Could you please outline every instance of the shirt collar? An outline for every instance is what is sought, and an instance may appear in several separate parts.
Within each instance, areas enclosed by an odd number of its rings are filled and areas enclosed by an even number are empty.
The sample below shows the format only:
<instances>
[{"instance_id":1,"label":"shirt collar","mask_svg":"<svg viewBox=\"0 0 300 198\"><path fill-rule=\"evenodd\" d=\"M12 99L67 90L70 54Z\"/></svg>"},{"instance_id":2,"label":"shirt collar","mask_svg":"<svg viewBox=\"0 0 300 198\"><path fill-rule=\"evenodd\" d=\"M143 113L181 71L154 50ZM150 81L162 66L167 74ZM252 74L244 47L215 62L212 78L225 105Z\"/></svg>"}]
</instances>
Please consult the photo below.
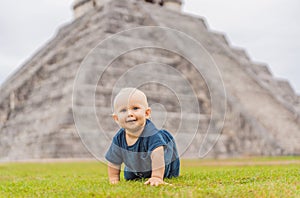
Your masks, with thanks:
<instances>
[{"instance_id":1,"label":"shirt collar","mask_svg":"<svg viewBox=\"0 0 300 198\"><path fill-rule=\"evenodd\" d=\"M146 137L151 136L155 134L159 131L155 126L151 120L147 119L146 120L146 121L144 129L141 135L141 137Z\"/></svg>"}]
</instances>

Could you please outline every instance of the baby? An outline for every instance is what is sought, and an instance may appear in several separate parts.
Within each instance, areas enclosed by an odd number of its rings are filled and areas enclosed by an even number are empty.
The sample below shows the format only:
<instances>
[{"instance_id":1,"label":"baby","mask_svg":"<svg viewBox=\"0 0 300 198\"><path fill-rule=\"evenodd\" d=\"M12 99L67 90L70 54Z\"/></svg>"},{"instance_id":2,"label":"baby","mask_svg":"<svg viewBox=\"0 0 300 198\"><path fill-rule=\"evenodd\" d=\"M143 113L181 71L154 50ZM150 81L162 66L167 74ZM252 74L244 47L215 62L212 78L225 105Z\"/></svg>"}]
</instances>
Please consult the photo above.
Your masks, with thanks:
<instances>
[{"instance_id":1,"label":"baby","mask_svg":"<svg viewBox=\"0 0 300 198\"><path fill-rule=\"evenodd\" d=\"M113 106L114 110L113 117L115 121L121 128L114 137L111 145L105 157L108 161L108 170L109 180L111 184L117 184L120 180L120 174L121 164L125 163L124 178L127 180L133 180L145 178L150 178L144 183L154 186L165 184L164 179L179 176L180 163L175 141L171 134L165 130L158 130L155 126L149 119L151 114L151 110L148 104L146 96L142 91L134 88L125 88L118 93L114 100Z\"/></svg>"}]
</instances>

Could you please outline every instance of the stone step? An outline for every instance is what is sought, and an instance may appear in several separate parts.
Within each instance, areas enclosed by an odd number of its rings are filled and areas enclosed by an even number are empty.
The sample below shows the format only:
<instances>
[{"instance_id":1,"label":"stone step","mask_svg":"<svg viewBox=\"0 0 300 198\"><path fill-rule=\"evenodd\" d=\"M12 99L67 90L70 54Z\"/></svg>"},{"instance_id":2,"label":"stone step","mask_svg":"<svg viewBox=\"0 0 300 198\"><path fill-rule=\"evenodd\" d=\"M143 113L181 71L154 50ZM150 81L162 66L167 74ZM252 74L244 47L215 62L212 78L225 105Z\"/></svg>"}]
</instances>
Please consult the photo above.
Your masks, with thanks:
<instances>
[{"instance_id":1,"label":"stone step","mask_svg":"<svg viewBox=\"0 0 300 198\"><path fill-rule=\"evenodd\" d=\"M286 108L293 114L298 115L300 118L300 112L297 108L295 104L297 103L297 97L294 91L290 85L287 81L281 79L277 79L272 76L272 74L266 65L261 63L256 63L249 61L251 60L247 60L243 63L249 67L246 69L250 77L252 77L256 82L258 84L267 92L268 92L272 95L274 99Z\"/></svg>"},{"instance_id":2,"label":"stone step","mask_svg":"<svg viewBox=\"0 0 300 198\"><path fill-rule=\"evenodd\" d=\"M79 139L74 137L73 133L63 133L59 134L51 132L53 133L44 134L39 136L32 135L30 134L26 135L25 133L22 134L22 138L15 138L11 145L15 148L13 152L8 155L13 159L25 159L37 159L46 158L69 157L73 157L69 155L76 154L81 154L84 150L80 143ZM37 134L37 132L34 133Z\"/></svg>"},{"instance_id":3,"label":"stone step","mask_svg":"<svg viewBox=\"0 0 300 198\"><path fill-rule=\"evenodd\" d=\"M115 68L110 68L106 70L102 73L103 75L99 82L104 86L106 84L105 80L111 79L113 83L118 83L120 86L123 83L130 83L126 81L134 80L134 82L130 82L133 84L142 83L151 83L149 82L165 84L163 85L173 87L174 85L184 87L181 89L188 88L189 82L185 79L186 77L179 71L174 69L173 67L149 63L140 66L134 67L129 69L125 67ZM187 92L184 89L183 92Z\"/></svg>"},{"instance_id":4,"label":"stone step","mask_svg":"<svg viewBox=\"0 0 300 198\"><path fill-rule=\"evenodd\" d=\"M272 94L275 99L283 105L293 113L298 114L300 118L300 112L297 109L296 104L298 103L296 94L291 86L288 81L282 79L278 79L274 78L266 65L263 65L258 63L254 63L250 69L251 69L250 76L257 81L258 84L262 87L267 90Z\"/></svg>"},{"instance_id":5,"label":"stone step","mask_svg":"<svg viewBox=\"0 0 300 198\"><path fill-rule=\"evenodd\" d=\"M59 83L54 81L54 82L42 85L42 86L36 88L30 95L30 100L26 101L26 105L31 105L36 106L37 104L41 104L46 101L56 101L61 99L65 97L70 97L72 93L72 87L73 89L72 83L66 83L63 87L60 83L60 87L59 88ZM52 89L50 93L48 88L50 88ZM73 79L72 77L71 81Z\"/></svg>"},{"instance_id":6,"label":"stone step","mask_svg":"<svg viewBox=\"0 0 300 198\"><path fill-rule=\"evenodd\" d=\"M65 79L65 83L63 86L61 83L61 79L59 78L55 78L58 76L54 76L50 79L45 79L43 80L33 77L34 81L34 85L23 85L26 87L22 87L14 92L15 94L15 109L17 112L22 108L26 108L31 106L34 107L38 107L39 109L48 101L54 102L58 99L59 101L63 96L64 98L65 94L70 95L72 92L72 83L66 83L68 80L72 82L74 77L71 77L71 79ZM48 91L51 90L50 92Z\"/></svg>"},{"instance_id":7,"label":"stone step","mask_svg":"<svg viewBox=\"0 0 300 198\"><path fill-rule=\"evenodd\" d=\"M184 108L184 111L190 112L194 112L199 108L200 113L202 110L199 102L198 96L194 95L188 95L192 93L180 93L176 92L174 93L170 90L166 88L157 86L139 87L147 95L149 104L162 104L167 111L172 111L176 112L181 111L181 108ZM98 87L95 91L93 86L81 86L75 94L73 98L75 104L85 106L94 106L93 101L95 101L95 105L101 107L110 107L113 99L116 93L111 92L114 90L107 88ZM95 96L95 100L87 96ZM116 90L120 90L117 87Z\"/></svg>"},{"instance_id":8,"label":"stone step","mask_svg":"<svg viewBox=\"0 0 300 198\"><path fill-rule=\"evenodd\" d=\"M264 64L256 63L252 63L250 67L251 69L255 74L256 75L260 77L261 78L272 78L272 73L270 71L268 66Z\"/></svg>"},{"instance_id":9,"label":"stone step","mask_svg":"<svg viewBox=\"0 0 300 198\"><path fill-rule=\"evenodd\" d=\"M125 69L129 69L129 66L135 66L142 63L149 62L155 62L167 64L169 65L173 63L177 64L178 60L179 59L168 58L170 57L164 57L160 55L154 55L150 57L152 58L147 58L147 55L142 52L134 52L118 58L108 67L118 67L121 65L123 66L119 68ZM89 74L90 71L92 75L96 72L101 72L106 65L107 64L115 59L115 54L112 53L106 49L104 50L99 49L92 52L96 56L90 56L81 63L82 69L83 69L87 72L86 80L89 81L93 79ZM98 57L96 58L88 58L90 57Z\"/></svg>"},{"instance_id":10,"label":"stone step","mask_svg":"<svg viewBox=\"0 0 300 198\"><path fill-rule=\"evenodd\" d=\"M69 71L69 69L65 67L60 69L48 76L45 76L40 79L37 76L37 81L32 88L32 93L36 93L39 94L40 92L47 93L52 89L58 89L56 88L63 89L65 88L63 87L68 85L73 83L66 83L74 81L76 74L76 70ZM64 82L62 86L62 81Z\"/></svg>"},{"instance_id":11,"label":"stone step","mask_svg":"<svg viewBox=\"0 0 300 198\"><path fill-rule=\"evenodd\" d=\"M172 14L167 13L157 12L160 17L159 16L159 21L168 26L168 27L172 27L181 31L190 33L192 37L193 37L199 41L205 48L211 52L217 52L223 54L224 52L225 51L220 48L219 44L222 43L223 45L231 48L231 51L235 54L241 58L248 60L250 60L249 57L245 51L245 50L234 47L230 47L230 46L229 43L224 34L215 31L209 30L208 29L203 20L202 21L202 26L201 24L196 22L194 17L190 20L184 21L186 20L183 20L176 24L172 23L172 21L171 17L173 18ZM200 31L196 31L197 28L202 30ZM201 31L201 34L197 33ZM190 23L192 25L187 25ZM197 24L197 26L194 25ZM182 19L182 14L181 17Z\"/></svg>"},{"instance_id":12,"label":"stone step","mask_svg":"<svg viewBox=\"0 0 300 198\"><path fill-rule=\"evenodd\" d=\"M9 132L11 135L13 130L13 136L15 136L22 140L24 136L25 137L31 139L39 139L35 137L41 137L45 135L48 135L49 132L54 131L60 130L69 125L74 125L73 119L66 118L67 114L68 113L64 113L56 111L57 112L47 113L34 114L31 116L21 116L14 120L10 120L6 123L5 128L3 128L1 132L4 133ZM44 128L44 131L39 129ZM52 124L56 122L56 125ZM75 132L74 129L73 132Z\"/></svg>"},{"instance_id":13,"label":"stone step","mask_svg":"<svg viewBox=\"0 0 300 198\"><path fill-rule=\"evenodd\" d=\"M207 26L206 23L203 18L201 18L198 16L193 15L185 13L177 12L167 9L163 7L158 7L160 6L150 4L140 3L140 6L144 8L144 10L145 14L149 13L149 16L151 12L151 17L153 17L156 22L161 22L159 21L167 22L168 25L179 25L177 24L193 27L193 25L195 29L195 24L197 24L197 28L201 28L201 30L207 30ZM176 23L174 23L174 19L180 17L181 20ZM165 23L163 24L157 24L160 25L164 25ZM171 27L173 26L169 26L167 27Z\"/></svg>"},{"instance_id":14,"label":"stone step","mask_svg":"<svg viewBox=\"0 0 300 198\"><path fill-rule=\"evenodd\" d=\"M154 27L145 27L145 29L141 28L137 28L134 32L133 30L129 31L125 31L121 33L114 35L107 40L110 42L103 42L102 44L104 45L103 50L111 49L115 51L116 51L116 46L118 46L118 51L122 51L120 52L126 51L127 53L128 49L134 49L136 49L135 48L143 50L145 48L149 48L160 47L165 46L161 43L164 42L174 42L164 34L159 30L161 29L157 29ZM164 51L169 54L173 52L167 51L171 49L165 49L159 48L160 52L157 54L161 56L165 55ZM112 20L110 23L114 23ZM152 57L147 57L148 59ZM119 22L114 22L117 23Z\"/></svg>"},{"instance_id":15,"label":"stone step","mask_svg":"<svg viewBox=\"0 0 300 198\"><path fill-rule=\"evenodd\" d=\"M106 3L108 4L104 4L105 8L106 9L111 10L112 8L116 9L117 8L123 8L127 9L129 5L131 7L134 5L130 4L132 3L128 4L128 1L124 0L120 0L118 1L110 1ZM131 2L134 4L135 6L135 2Z\"/></svg>"},{"instance_id":16,"label":"stone step","mask_svg":"<svg viewBox=\"0 0 300 198\"><path fill-rule=\"evenodd\" d=\"M73 21L69 24L61 28L60 29L57 34L60 38L68 38L63 40L65 42L61 43L66 47L69 47L73 45L78 40L82 38L89 38L91 34L97 34L97 32L102 32L104 27L106 27L108 22L106 16L107 12L102 10L96 14L95 15L95 11L94 11L79 19Z\"/></svg>"},{"instance_id":17,"label":"stone step","mask_svg":"<svg viewBox=\"0 0 300 198\"><path fill-rule=\"evenodd\" d=\"M164 19L163 22L161 18L159 18L160 22L161 22L161 26L164 26L172 28L184 33L187 35L187 38L190 37L195 40L210 53L218 53L223 54L224 50L222 46L221 48L222 43L225 47L227 44L227 42L223 35L214 31L209 30L200 23L192 23L189 25L187 21L187 23L183 22L177 23L175 24L170 21Z\"/></svg>"},{"instance_id":18,"label":"stone step","mask_svg":"<svg viewBox=\"0 0 300 198\"><path fill-rule=\"evenodd\" d=\"M129 9L115 8L106 13L105 17L110 20L115 20L120 22L118 23L119 25L121 20L125 25L131 24L138 25L143 25L144 21L146 20L146 16L139 12L131 12L131 10Z\"/></svg>"},{"instance_id":19,"label":"stone step","mask_svg":"<svg viewBox=\"0 0 300 198\"><path fill-rule=\"evenodd\" d=\"M244 49L236 47L230 47L231 50L238 58L248 62L249 61L250 61L249 55L247 53Z\"/></svg>"},{"instance_id":20,"label":"stone step","mask_svg":"<svg viewBox=\"0 0 300 198\"><path fill-rule=\"evenodd\" d=\"M277 94L284 96L282 95L286 95L295 96L296 97L295 93L293 89L288 81L283 79L277 79L271 76L266 76L262 78L261 79L269 86L270 86L271 91L278 92L280 92Z\"/></svg>"},{"instance_id":21,"label":"stone step","mask_svg":"<svg viewBox=\"0 0 300 198\"><path fill-rule=\"evenodd\" d=\"M194 85L189 82L186 78L188 77L187 74L180 73L181 71L170 66L163 66L155 64L148 63L148 64L143 65L129 69L130 68L121 67L115 68L119 65L114 66L114 65L105 70L100 67L93 68L91 67L87 69L81 74L80 73L80 78L77 79L79 84L98 84L102 86L100 87L111 88L116 86L127 87L133 87L140 86L146 83L149 84L154 83L161 84L168 87L172 88L177 93L181 93L188 94L191 92L190 90Z\"/></svg>"},{"instance_id":22,"label":"stone step","mask_svg":"<svg viewBox=\"0 0 300 198\"><path fill-rule=\"evenodd\" d=\"M280 103L289 110L293 114L297 114L300 118L300 113L295 106L295 104L297 99L295 92L287 81L274 78L272 74L268 68L269 67L264 64L251 62L251 61L246 52L242 49L241 48L241 53L236 52L235 48L230 47L237 56L240 62L243 60L242 63L243 64L248 66L247 70L250 77L252 77L265 91L270 93L276 101Z\"/></svg>"},{"instance_id":23,"label":"stone step","mask_svg":"<svg viewBox=\"0 0 300 198\"><path fill-rule=\"evenodd\" d=\"M265 77L260 80L262 80L262 84L265 88L269 89L272 94L276 97L278 101L284 105L289 109L300 117L300 112L297 108L297 104L299 103L298 98L293 89L288 81L280 79L276 79L271 77Z\"/></svg>"},{"instance_id":24,"label":"stone step","mask_svg":"<svg viewBox=\"0 0 300 198\"><path fill-rule=\"evenodd\" d=\"M221 43L225 46L229 46L229 44L228 40L224 34L216 31L210 31L210 35L219 43Z\"/></svg>"},{"instance_id":25,"label":"stone step","mask_svg":"<svg viewBox=\"0 0 300 198\"><path fill-rule=\"evenodd\" d=\"M58 63L60 64L54 64L50 65L48 64L43 66L42 70L46 73L47 76L51 76L57 74L62 74L60 73L67 75L74 75L75 72L76 74L77 69L82 61L83 59L83 57L73 57L73 53L71 48L70 51L66 54L65 55L64 59L63 59ZM64 75L61 76L64 77ZM64 72L61 72L62 71Z\"/></svg>"},{"instance_id":26,"label":"stone step","mask_svg":"<svg viewBox=\"0 0 300 198\"><path fill-rule=\"evenodd\" d=\"M68 38L70 39L64 39L64 41L61 45L61 46L64 50L69 52L69 54L68 54L70 58L66 57L64 58L66 59L77 62L77 60L81 60L95 47L103 40L105 39L106 35L104 31L110 24L109 20L105 17L105 13L101 13L98 15L94 15L97 17L93 17L83 25L76 27L73 31L68 33ZM71 26L73 27L77 24L75 20L74 25L72 22ZM95 43L95 39L99 41L99 43ZM64 34L66 34L65 31Z\"/></svg>"},{"instance_id":27,"label":"stone step","mask_svg":"<svg viewBox=\"0 0 300 198\"><path fill-rule=\"evenodd\" d=\"M12 114L11 115L10 119L5 124L13 122L22 123L24 123L23 122L27 124L31 123L35 123L36 120L45 120L58 117L65 112L69 110L68 109L71 105L71 97L68 99L70 100L62 99L58 101L52 100L48 100L42 103L35 103L34 105L25 107L20 110L18 110ZM40 108L40 110L36 112L36 108Z\"/></svg>"},{"instance_id":28,"label":"stone step","mask_svg":"<svg viewBox=\"0 0 300 198\"><path fill-rule=\"evenodd\" d=\"M222 64L221 71L226 88L228 95L234 96L240 104L242 109L250 115L254 117L258 122L262 124L265 129L274 137L278 140L278 144L284 148L286 146L286 142L290 141L288 137L285 136L287 132L293 136L297 137L299 133L300 129L299 124L294 122L295 118L294 114L284 106L278 102L270 92L269 90L263 87L242 67L238 64L225 57L219 56L217 60L217 64ZM233 75L236 78L232 78Z\"/></svg>"},{"instance_id":29,"label":"stone step","mask_svg":"<svg viewBox=\"0 0 300 198\"><path fill-rule=\"evenodd\" d=\"M33 106L29 106L22 109L22 113L20 112L16 113L13 118L14 119L10 119L6 122L6 126L13 126L23 124L28 125L24 128L28 128L30 123L42 123L47 120L54 118L61 117L60 119L64 119L61 116L71 112L69 108L70 108L71 104L70 103L66 104L61 104L55 101L48 101L43 103L44 104L39 106L40 110L41 111L36 111L37 107ZM62 108L62 107L66 107L67 108Z\"/></svg>"},{"instance_id":30,"label":"stone step","mask_svg":"<svg viewBox=\"0 0 300 198\"><path fill-rule=\"evenodd\" d=\"M183 15L182 13L164 12L160 12L156 9L152 11L156 13L152 16L159 26L163 26L175 29L187 34L189 36L197 40L204 47L210 52L214 52L223 53L224 50L219 46L221 42L222 43L227 46L228 42L224 35L216 32L216 31L209 30L204 20L196 16ZM187 20L182 20L177 23L173 23L173 19L174 15L180 15L181 20L182 19L186 19Z\"/></svg>"},{"instance_id":31,"label":"stone step","mask_svg":"<svg viewBox=\"0 0 300 198\"><path fill-rule=\"evenodd\" d=\"M124 66L135 66L139 64L150 62L154 62L163 64L172 65L177 64L181 61L179 56L172 56L172 54L168 54L168 56L162 54L162 50L157 50L149 48L148 49L144 49L131 51L118 57L116 52L114 53L107 49L101 49L93 51L92 54L97 55L94 59L93 55L87 57L82 64L94 69L95 67L99 68L108 66L108 65L105 64L111 63L109 66L116 66L121 67L119 68L124 68ZM124 41L119 41L123 45L127 43ZM149 53L153 54L151 55L153 56L148 56Z\"/></svg>"},{"instance_id":32,"label":"stone step","mask_svg":"<svg viewBox=\"0 0 300 198\"><path fill-rule=\"evenodd\" d=\"M151 118L153 120L157 123L159 128L163 127L173 131L175 133L198 133L196 132L206 133L210 117L206 114L184 113L153 111ZM77 126L81 126L88 131L99 131L99 127L100 125L104 132L113 133L118 129L118 127L112 118L112 112L111 108L102 107L101 110L95 109L94 111L94 107L80 106L74 106L75 110L75 114L76 120L80 120L77 122ZM93 113L96 111L97 116Z\"/></svg>"}]
</instances>

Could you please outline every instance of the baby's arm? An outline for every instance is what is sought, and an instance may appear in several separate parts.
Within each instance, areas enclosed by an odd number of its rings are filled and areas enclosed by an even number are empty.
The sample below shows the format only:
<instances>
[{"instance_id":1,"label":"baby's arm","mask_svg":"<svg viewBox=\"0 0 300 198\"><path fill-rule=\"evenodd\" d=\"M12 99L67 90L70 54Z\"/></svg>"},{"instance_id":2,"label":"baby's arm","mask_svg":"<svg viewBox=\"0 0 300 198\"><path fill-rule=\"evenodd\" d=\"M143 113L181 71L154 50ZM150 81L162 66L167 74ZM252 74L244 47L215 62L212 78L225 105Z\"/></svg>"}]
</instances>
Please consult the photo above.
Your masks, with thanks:
<instances>
[{"instance_id":1,"label":"baby's arm","mask_svg":"<svg viewBox=\"0 0 300 198\"><path fill-rule=\"evenodd\" d=\"M108 170L109 182L112 184L117 184L120 180L120 173L121 165L116 165L112 163L109 162L108 165Z\"/></svg>"},{"instance_id":2,"label":"baby's arm","mask_svg":"<svg viewBox=\"0 0 300 198\"><path fill-rule=\"evenodd\" d=\"M145 184L149 184L152 186L157 186L163 184L165 184L164 180L163 182L165 168L164 155L164 150L163 146L160 146L153 150L153 151L151 155L152 165L152 174L150 179L145 182Z\"/></svg>"}]
</instances>

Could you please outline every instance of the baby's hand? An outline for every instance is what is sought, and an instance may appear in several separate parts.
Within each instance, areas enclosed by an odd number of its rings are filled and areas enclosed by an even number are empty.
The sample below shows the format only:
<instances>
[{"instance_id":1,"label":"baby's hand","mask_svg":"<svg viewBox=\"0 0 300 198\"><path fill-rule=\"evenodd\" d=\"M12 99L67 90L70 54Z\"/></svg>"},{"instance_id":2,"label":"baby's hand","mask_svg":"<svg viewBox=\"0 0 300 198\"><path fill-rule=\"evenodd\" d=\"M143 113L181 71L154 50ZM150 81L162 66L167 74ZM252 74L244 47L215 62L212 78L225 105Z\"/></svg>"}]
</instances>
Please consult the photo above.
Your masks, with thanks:
<instances>
[{"instance_id":1,"label":"baby's hand","mask_svg":"<svg viewBox=\"0 0 300 198\"><path fill-rule=\"evenodd\" d=\"M147 180L144 184L147 185L148 185L148 184L152 186L156 186L168 184L169 183L164 182L163 179L156 177L151 177L151 178Z\"/></svg>"}]
</instances>

